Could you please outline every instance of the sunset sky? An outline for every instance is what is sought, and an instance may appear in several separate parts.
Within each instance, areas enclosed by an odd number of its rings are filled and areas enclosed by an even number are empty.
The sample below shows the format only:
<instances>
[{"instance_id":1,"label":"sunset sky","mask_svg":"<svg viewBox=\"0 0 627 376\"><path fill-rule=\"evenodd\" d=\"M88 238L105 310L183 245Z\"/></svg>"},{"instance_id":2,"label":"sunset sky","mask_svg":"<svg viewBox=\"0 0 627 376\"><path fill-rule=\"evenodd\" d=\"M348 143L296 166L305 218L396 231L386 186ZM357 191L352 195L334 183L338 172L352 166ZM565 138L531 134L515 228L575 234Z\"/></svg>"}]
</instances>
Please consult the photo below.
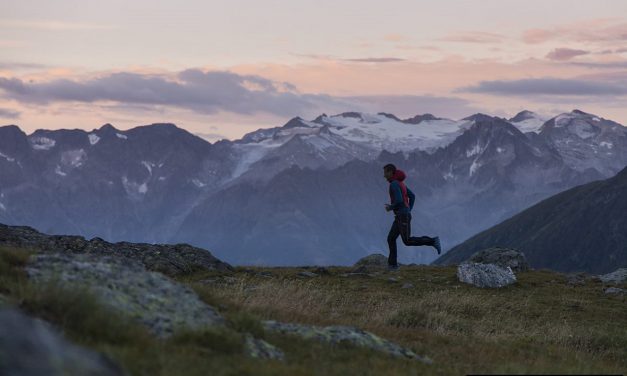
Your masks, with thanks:
<instances>
[{"instance_id":1,"label":"sunset sky","mask_svg":"<svg viewBox=\"0 0 627 376\"><path fill-rule=\"evenodd\" d=\"M627 125L627 0L602 1L538 0L341 1L313 0L272 1L54 0L0 0L0 125L17 124L28 134L37 129L79 128L90 130L108 122L121 129L157 122L170 122L212 140L234 139L258 128L282 125L295 115L311 119L322 113L333 114L346 111L391 112L402 118L428 112L440 117L461 118L480 111L508 118L524 108L549 116L577 108Z\"/></svg>"}]
</instances>

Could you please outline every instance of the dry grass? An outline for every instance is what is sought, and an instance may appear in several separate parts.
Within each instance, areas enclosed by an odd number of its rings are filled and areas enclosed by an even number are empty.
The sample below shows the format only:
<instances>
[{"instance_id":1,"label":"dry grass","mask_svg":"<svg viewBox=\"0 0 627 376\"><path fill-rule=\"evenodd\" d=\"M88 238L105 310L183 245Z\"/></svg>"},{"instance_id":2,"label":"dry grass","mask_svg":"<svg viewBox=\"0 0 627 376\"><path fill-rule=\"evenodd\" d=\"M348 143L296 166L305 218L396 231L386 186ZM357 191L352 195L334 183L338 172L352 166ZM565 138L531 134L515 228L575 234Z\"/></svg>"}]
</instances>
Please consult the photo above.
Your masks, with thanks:
<instances>
[{"instance_id":1,"label":"dry grass","mask_svg":"<svg viewBox=\"0 0 627 376\"><path fill-rule=\"evenodd\" d=\"M228 319L228 327L220 330L180 333L169 340L159 340L147 334L144 328L108 311L85 290L31 285L23 270L29 256L25 250L0 248L0 292L6 301L56 325L75 342L103 352L121 364L134 375L391 375L450 375L472 373L625 373L627 368L627 306L624 298L604 295L600 282L589 282L583 286L569 286L562 275L545 271L538 271L520 274L518 283L503 289L480 289L457 283L454 268L424 267L407 267L394 274L383 273L372 277L341 277L347 268L330 268L331 275L305 279L297 276L299 268L254 268L272 273L271 278L239 269L234 274L198 273L182 277L180 281L191 285L202 299L214 306ZM395 358L368 350L324 344L262 331L261 318L318 325L351 325L365 329L410 348L435 360L433 365ZM242 354L241 339L245 332L251 332L284 350L287 356L284 363L251 359ZM403 283L413 283L413 288L401 289ZM398 282L387 281L391 277L399 278Z\"/></svg>"},{"instance_id":2,"label":"dry grass","mask_svg":"<svg viewBox=\"0 0 627 376\"><path fill-rule=\"evenodd\" d=\"M627 368L627 309L624 298L605 296L600 282L589 282L584 286L569 286L562 275L546 271L537 271L520 274L518 284L502 289L479 289L456 282L455 268L419 267L407 267L395 274L384 273L371 277L341 277L348 269L334 268L331 275L305 279L298 277L296 268L268 268L255 270L272 272L271 279L254 273L237 272L235 283L190 283L203 296L211 296L212 302L223 306L226 312L249 311L261 318L320 325L340 324L357 326L398 342L434 359L435 365L426 373L509 372L625 372ZM414 288L402 289L400 285L410 282ZM398 282L387 281L391 277L398 277Z\"/></svg>"}]
</instances>

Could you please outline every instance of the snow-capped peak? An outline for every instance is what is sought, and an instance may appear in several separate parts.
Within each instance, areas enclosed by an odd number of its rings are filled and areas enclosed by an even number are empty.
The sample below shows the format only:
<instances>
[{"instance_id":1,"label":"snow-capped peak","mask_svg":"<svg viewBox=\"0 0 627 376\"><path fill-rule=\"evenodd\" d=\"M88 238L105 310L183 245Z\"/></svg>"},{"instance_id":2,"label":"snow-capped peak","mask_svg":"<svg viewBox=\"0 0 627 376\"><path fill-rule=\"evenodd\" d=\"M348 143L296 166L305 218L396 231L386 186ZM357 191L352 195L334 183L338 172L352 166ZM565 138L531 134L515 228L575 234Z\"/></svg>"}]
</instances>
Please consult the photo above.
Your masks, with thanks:
<instances>
[{"instance_id":1,"label":"snow-capped peak","mask_svg":"<svg viewBox=\"0 0 627 376\"><path fill-rule=\"evenodd\" d=\"M513 117L509 119L509 122L515 126L520 130L525 133L530 132L538 132L547 119L544 117L534 112L526 110L523 110L517 114Z\"/></svg>"}]
</instances>

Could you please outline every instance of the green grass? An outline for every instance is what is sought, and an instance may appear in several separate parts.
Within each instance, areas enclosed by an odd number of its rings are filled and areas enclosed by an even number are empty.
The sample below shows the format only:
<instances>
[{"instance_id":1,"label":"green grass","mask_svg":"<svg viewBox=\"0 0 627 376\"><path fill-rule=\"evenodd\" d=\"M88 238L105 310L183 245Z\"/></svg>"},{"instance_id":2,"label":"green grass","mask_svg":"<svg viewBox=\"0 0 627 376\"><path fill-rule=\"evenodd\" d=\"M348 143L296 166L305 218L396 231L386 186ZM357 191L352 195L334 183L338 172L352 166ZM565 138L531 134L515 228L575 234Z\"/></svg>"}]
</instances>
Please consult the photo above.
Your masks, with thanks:
<instances>
[{"instance_id":1,"label":"green grass","mask_svg":"<svg viewBox=\"0 0 627 376\"><path fill-rule=\"evenodd\" d=\"M350 268L329 268L332 274L308 279L297 277L298 268L252 268L257 271L271 271L271 278L249 273L239 268L222 284L225 275L213 272L199 272L178 278L181 283L189 284L202 299L218 309L228 319L226 328L180 332L165 341L152 336L140 325L102 306L88 290L54 283L43 286L30 283L23 269L29 257L26 250L0 248L0 293L9 304L16 306L59 327L72 341L105 353L135 375L341 375L352 374L375 375L444 375L477 373L625 373L627 368L627 304L624 298L604 295L601 282L589 282L582 286L569 286L561 274L544 271L521 273L517 284L501 289L479 289L457 282L454 268L417 266L404 268L397 274L382 273L373 277L341 277ZM346 345L330 345L265 331L260 321L266 319L320 325L353 325L410 348L420 355L426 355L435 362L432 366ZM243 354L243 333L253 333L285 351L285 362L250 359ZM401 290L401 284L411 282L415 288ZM387 281L390 276L399 277L399 282Z\"/></svg>"}]
</instances>

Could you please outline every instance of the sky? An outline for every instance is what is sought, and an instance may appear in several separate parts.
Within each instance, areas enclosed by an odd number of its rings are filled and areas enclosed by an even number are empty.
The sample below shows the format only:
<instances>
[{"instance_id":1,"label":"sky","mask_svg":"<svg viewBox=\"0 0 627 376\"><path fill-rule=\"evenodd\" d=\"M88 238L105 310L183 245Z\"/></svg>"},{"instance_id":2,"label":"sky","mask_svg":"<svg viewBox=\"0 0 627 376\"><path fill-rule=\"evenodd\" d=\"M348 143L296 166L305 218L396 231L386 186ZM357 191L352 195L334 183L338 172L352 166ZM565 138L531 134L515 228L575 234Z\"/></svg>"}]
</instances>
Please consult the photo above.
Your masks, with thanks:
<instances>
[{"instance_id":1,"label":"sky","mask_svg":"<svg viewBox=\"0 0 627 376\"><path fill-rule=\"evenodd\" d=\"M403 118L425 113L456 119L480 112L509 118L525 108L547 117L578 109L627 125L627 1L515 0L400 0L376 1L364 0L218 1L108 0L0 0L0 125L15 124L29 134L38 129L77 128L91 130L109 122L121 130L157 122L170 122L210 140L236 139L256 129L282 125L296 115L310 120L321 114L335 114L347 111L388 112Z\"/></svg>"}]
</instances>

